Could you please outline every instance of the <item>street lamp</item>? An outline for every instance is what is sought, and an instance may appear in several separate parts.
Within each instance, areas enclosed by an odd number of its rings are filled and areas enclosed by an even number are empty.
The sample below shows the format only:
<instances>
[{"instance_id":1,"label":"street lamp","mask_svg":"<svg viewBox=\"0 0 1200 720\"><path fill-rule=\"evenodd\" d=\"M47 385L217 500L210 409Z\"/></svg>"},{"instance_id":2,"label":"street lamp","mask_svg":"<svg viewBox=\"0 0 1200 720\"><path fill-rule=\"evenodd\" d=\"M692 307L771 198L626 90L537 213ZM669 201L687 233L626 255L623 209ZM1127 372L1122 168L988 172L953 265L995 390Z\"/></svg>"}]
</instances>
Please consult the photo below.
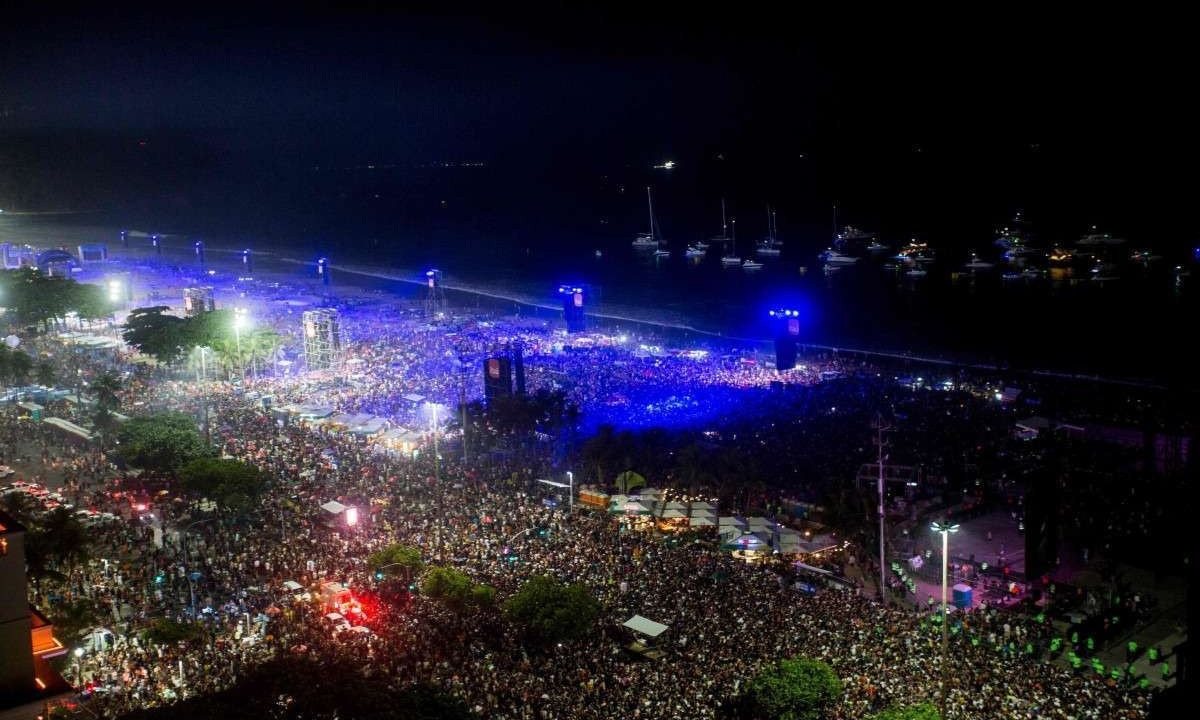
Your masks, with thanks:
<instances>
[{"instance_id":1,"label":"street lamp","mask_svg":"<svg viewBox=\"0 0 1200 720\"><path fill-rule=\"evenodd\" d=\"M946 522L935 521L930 525L933 531L941 534L942 538L942 637L941 660L942 669L941 676L941 709L945 715L947 686L946 670L948 647L948 601L947 597L948 585L948 534L959 531L959 525Z\"/></svg>"},{"instance_id":2,"label":"street lamp","mask_svg":"<svg viewBox=\"0 0 1200 720\"><path fill-rule=\"evenodd\" d=\"M246 309L244 308L235 308L233 324L235 335L236 346L240 378L244 376L244 366L240 340L240 336L242 328L247 327L249 322Z\"/></svg>"},{"instance_id":3,"label":"street lamp","mask_svg":"<svg viewBox=\"0 0 1200 720\"><path fill-rule=\"evenodd\" d=\"M82 672L81 659L84 654L84 648L74 648L75 663L77 672L77 686L82 686Z\"/></svg>"},{"instance_id":4,"label":"street lamp","mask_svg":"<svg viewBox=\"0 0 1200 720\"><path fill-rule=\"evenodd\" d=\"M569 482L569 512L573 515L574 494L573 487L573 471L567 471L566 474L568 478Z\"/></svg>"}]
</instances>

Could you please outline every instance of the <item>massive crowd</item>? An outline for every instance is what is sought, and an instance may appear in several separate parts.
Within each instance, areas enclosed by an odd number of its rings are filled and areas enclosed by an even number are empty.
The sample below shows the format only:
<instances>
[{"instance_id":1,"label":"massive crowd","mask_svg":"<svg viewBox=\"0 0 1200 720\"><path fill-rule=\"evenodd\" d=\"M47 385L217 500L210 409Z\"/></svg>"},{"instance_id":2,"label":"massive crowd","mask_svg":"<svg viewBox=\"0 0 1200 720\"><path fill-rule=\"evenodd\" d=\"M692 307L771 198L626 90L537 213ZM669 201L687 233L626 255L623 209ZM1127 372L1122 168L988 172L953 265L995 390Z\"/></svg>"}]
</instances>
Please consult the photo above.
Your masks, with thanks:
<instances>
[{"instance_id":1,"label":"massive crowd","mask_svg":"<svg viewBox=\"0 0 1200 720\"><path fill-rule=\"evenodd\" d=\"M76 672L89 690L90 710L103 718L228 687L265 658L299 653L350 666L389 686L429 683L462 698L482 717L539 720L546 718L700 718L717 716L765 663L797 655L823 659L842 677L845 692L832 717L859 718L894 704L938 701L945 680L947 718L1144 718L1150 695L1128 680L1051 661L1054 633L1045 623L998 610L976 611L953 621L949 657L942 659L940 621L926 612L882 604L852 590L825 589L813 596L797 591L785 564L748 565L704 542L667 545L652 533L624 533L607 513L547 508L536 480L554 469L551 458L465 460L444 453L436 469L428 451L414 458L387 451L360 437L302 423L283 423L231 383L166 380L141 371L126 376L125 404L198 412L203 391L213 413L212 441L222 454L250 462L271 475L270 489L250 521L237 524L219 514L196 514L171 487L151 504L153 522L143 522L125 494L138 482L114 470L105 458L44 427L26 436L29 424L5 415L0 427L4 447L38 448L42 456L24 458L61 478L75 506L109 510L129 520L94 527L94 561L67 579L66 593L90 598L112 618L117 646L86 653L67 673ZM605 339L572 351L548 327L483 318L436 328L400 309L368 300L345 305L349 338L347 373L338 378L263 377L254 388L279 404L317 401L343 412L373 412L405 426L418 420L405 395L418 394L452 405L465 388L459 362L519 338L529 358L531 386L559 382L586 411L617 402L627 416L658 413L645 398L686 397L711 416L730 406L726 393L754 392L767 399L774 372L716 353L704 358L645 352ZM515 627L491 612L461 614L419 594L406 605L384 602L365 560L370 553L394 542L418 547L429 565L452 565L507 597L532 575L545 574L587 586L604 604L604 616L589 636L546 653L527 651ZM829 358L793 374L793 383L813 389L799 407L827 419L797 444L813 450L846 431L837 411L872 401L864 394L820 385L821 370L871 376L866 368ZM288 579L312 589L321 581L340 580L363 602L369 634L334 633L322 619L323 609L284 588ZM629 639L620 624L635 613L668 625L662 660L637 660L621 649ZM200 623L201 638L166 646L139 639L138 629L159 616ZM356 527L325 523L318 506L332 499L365 509ZM295 324L292 306L263 302L262 321ZM534 525L551 528L547 538L512 537ZM797 450L796 465L824 461ZM50 409L66 416L83 411L63 404ZM712 395L687 391L704 385L721 388ZM966 414L962 405L934 411Z\"/></svg>"}]
</instances>

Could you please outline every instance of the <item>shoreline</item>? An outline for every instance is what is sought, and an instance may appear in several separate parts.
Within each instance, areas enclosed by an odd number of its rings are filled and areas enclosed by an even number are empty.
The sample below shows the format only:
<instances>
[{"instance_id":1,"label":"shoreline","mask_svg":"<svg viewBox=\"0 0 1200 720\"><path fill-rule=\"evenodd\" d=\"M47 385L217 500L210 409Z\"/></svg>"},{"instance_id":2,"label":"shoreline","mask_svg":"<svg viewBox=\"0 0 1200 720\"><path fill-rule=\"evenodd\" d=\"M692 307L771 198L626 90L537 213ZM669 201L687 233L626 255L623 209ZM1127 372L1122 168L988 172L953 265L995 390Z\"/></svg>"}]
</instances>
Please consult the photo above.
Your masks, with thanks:
<instances>
[{"instance_id":1,"label":"shoreline","mask_svg":"<svg viewBox=\"0 0 1200 720\"><path fill-rule=\"evenodd\" d=\"M869 358L961 368L1021 376L1035 380L1053 378L1159 390L1168 389L1164 383L1147 377L1123 377L1041 368L1013 368L951 356L929 356L894 350L836 346L819 343L801 343L798 348L805 353L819 352L844 353ZM26 239L29 244L38 243L46 247L67 246L92 242L106 244L111 260L174 262L183 270L181 259L191 256L190 235L182 233L157 233L162 240L160 256L149 246L124 246L110 241L120 231L100 226L40 227ZM635 308L622 308L617 312L592 311L584 314L604 325L630 323L654 328L660 335L682 336L683 341L723 344L735 348L760 350L772 343L772 339L734 336L697 327L681 318L668 319L638 316ZM497 304L503 302L558 313L558 307L529 295L478 285L452 281L442 284L443 290L487 299ZM332 270L366 279L417 287L425 284L419 273L406 268L374 269L354 264L330 265ZM298 268L315 266L315 262L288 257L275 250L253 250L254 263L259 272L271 272L258 266L263 262ZM308 290L317 295L338 295L339 288L336 282L326 290L312 277L302 277L282 272L280 279L309 285ZM218 240L214 245L205 240L205 252L217 255L239 257L243 249ZM144 241L152 233L130 229L127 236ZM63 243L62 235L74 235L75 239ZM13 231L13 241L22 242ZM345 295L346 283L339 289Z\"/></svg>"}]
</instances>

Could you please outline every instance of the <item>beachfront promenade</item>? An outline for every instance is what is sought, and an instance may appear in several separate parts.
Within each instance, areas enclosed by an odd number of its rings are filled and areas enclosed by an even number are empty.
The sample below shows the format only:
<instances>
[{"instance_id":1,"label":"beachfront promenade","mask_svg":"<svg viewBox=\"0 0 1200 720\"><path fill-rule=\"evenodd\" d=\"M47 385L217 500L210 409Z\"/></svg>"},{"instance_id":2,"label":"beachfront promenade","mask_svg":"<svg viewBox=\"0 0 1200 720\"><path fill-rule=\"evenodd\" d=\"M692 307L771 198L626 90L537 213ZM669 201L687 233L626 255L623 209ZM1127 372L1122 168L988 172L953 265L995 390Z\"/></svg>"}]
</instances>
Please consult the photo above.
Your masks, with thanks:
<instances>
[{"instance_id":1,"label":"beachfront promenade","mask_svg":"<svg viewBox=\"0 0 1200 720\"><path fill-rule=\"evenodd\" d=\"M299 424L279 428L231 383L206 384L218 423L213 435L222 452L268 470L284 494L267 498L265 521L245 529L240 538L199 526L209 559L200 595L214 611L213 632L225 642L165 655L165 671L150 657L148 675L125 677L124 664L148 661L146 650L126 647L118 658L97 654L84 663L85 676L106 687L124 687L101 704L107 712L220 689L268 656L302 646L325 661L351 664L393 682L428 681L468 700L482 715L499 718L639 716L648 700L658 717L713 717L760 664L785 654L802 653L827 659L848 683L842 717L864 717L889 703L937 698L937 632L930 629L928 609L899 606L884 610L871 599L866 572L861 594L823 593L812 599L787 591L773 566L747 566L720 552L667 547L654 533L618 535L605 514L567 515L538 503L533 479L558 470L547 459L479 464L446 456L436 471L428 460L365 452L356 439ZM408 616L385 609L370 626L372 634L354 641L328 637L318 617L301 606L269 623L273 640L246 646L241 614L268 613L272 599L244 595L247 588L278 587L289 578L308 584L332 575L364 589L373 582L361 559L373 549L397 540L422 548L430 563L460 563L477 579L507 594L533 573L548 572L583 583L602 598L610 611L596 635L549 658L528 658L509 636L471 640L479 622L452 618L434 602L419 598ZM220 306L251 305L259 316L295 338L295 309L331 299L346 306L352 356L364 359L359 384L313 381L303 376L260 378L258 390L288 402L317 394L340 411L392 411L391 400L419 387L445 403L459 396L458 377L440 377L446 364L430 363L464 340L482 346L522 330L520 324L462 322L439 332L413 316L404 324L387 298L372 292L322 288L309 273L263 273L257 284L284 283L265 302L245 286L212 277ZM956 632L951 718L1025 718L1034 706L1048 717L1071 717L1084 691L1097 718L1119 710L1141 718L1146 696L1078 674L1060 663L1048 671L1037 661L1047 656L1048 630L994 609L972 617L972 627ZM677 358L638 358L618 349L595 349L592 354L562 355L586 409L634 387L634 370L647 372L646 387L727 385L764 389L772 372L760 367L725 367ZM854 431L876 398L818 382L815 371L804 377L814 400L785 435L804 450L797 461L826 468L821 446L841 461L854 452ZM129 631L146 618L179 611L178 595L145 598L155 567L170 566L181 548L148 548L136 528L124 528L106 540L129 548L130 566L117 587L105 582L100 597L116 607L130 606ZM662 620L672 627L671 655L662 663L636 669L647 682L629 683L631 668L618 651L617 627L632 612ZM281 501L313 507L334 497L379 509L361 531L332 541ZM198 401L191 381L138 379L126 391L128 400L195 413ZM63 479L81 498L105 504L106 476L48 435L38 440L69 465ZM954 540L953 551L997 552L1000 541L1015 562L1019 547L968 524L967 534ZM203 272L152 269L154 290L169 299ZM551 527L547 541L523 545L520 564L507 561L503 542L522 528ZM1004 642L1011 624L1036 638L1036 653L1012 652ZM529 329L532 352L549 361L556 357L545 327ZM968 426L953 419L926 432L948 434ZM626 364L601 367L593 359L614 356ZM167 505L167 524L185 522ZM721 424L740 422L726 411ZM732 503L725 512L747 510Z\"/></svg>"}]
</instances>

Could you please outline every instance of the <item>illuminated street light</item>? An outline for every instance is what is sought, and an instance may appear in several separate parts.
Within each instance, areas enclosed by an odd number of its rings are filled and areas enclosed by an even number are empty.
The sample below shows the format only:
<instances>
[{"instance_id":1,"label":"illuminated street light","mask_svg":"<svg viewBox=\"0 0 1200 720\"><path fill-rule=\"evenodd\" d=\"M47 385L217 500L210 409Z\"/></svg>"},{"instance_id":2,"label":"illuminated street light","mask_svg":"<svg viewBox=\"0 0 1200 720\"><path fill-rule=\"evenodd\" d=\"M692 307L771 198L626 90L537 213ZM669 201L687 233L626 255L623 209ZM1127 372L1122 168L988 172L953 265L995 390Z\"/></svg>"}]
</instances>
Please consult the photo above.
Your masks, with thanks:
<instances>
[{"instance_id":1,"label":"illuminated street light","mask_svg":"<svg viewBox=\"0 0 1200 720\"><path fill-rule=\"evenodd\" d=\"M941 661L942 668L941 679L941 707L943 715L945 714L947 685L946 672L948 645L948 601L947 597L948 583L948 535L959 530L959 524L946 523L934 521L930 526L933 531L941 534L942 538L942 638Z\"/></svg>"}]
</instances>

